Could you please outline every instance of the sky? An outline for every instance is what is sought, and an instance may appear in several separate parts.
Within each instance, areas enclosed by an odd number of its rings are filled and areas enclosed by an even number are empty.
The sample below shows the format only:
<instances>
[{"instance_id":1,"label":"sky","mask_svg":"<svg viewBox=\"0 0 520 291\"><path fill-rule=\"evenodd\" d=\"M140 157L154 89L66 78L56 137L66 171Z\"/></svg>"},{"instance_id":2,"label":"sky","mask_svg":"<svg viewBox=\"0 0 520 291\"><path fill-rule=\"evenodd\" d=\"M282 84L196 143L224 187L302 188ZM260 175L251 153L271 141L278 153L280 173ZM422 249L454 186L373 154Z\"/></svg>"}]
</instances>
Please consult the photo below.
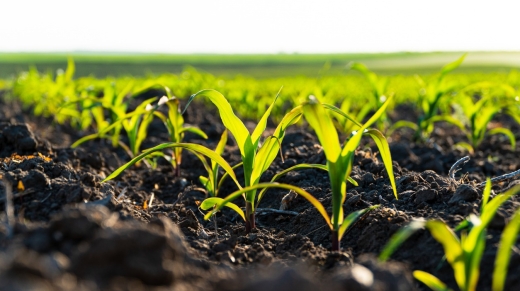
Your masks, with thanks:
<instances>
[{"instance_id":1,"label":"sky","mask_svg":"<svg viewBox=\"0 0 520 291\"><path fill-rule=\"evenodd\" d=\"M96 0L83 1L39 0L7 0L0 4L0 52L60 52L83 51L116 52L201 53L343 53L366 52L433 51L520 51L519 16L516 1L495 0L491 1L441 0L380 0L306 1L266 0L262 1L234 0L190 0L174 1L152 0L142 1Z\"/></svg>"}]
</instances>

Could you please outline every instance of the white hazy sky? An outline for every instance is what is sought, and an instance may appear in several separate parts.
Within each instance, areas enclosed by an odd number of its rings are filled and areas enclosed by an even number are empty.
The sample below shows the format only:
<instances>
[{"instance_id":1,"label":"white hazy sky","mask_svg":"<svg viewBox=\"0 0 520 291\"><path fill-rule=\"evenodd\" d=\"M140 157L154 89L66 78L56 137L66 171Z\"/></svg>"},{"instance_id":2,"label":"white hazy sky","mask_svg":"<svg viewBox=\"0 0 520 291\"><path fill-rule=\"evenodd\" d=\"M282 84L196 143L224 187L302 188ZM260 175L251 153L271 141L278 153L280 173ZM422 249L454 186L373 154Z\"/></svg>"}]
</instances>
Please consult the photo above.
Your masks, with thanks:
<instances>
[{"instance_id":1,"label":"white hazy sky","mask_svg":"<svg viewBox=\"0 0 520 291\"><path fill-rule=\"evenodd\" d=\"M306 1L266 0L262 1L232 0L130 1L108 0L71 1L47 0L41 1L5 0L0 3L0 51L76 51L161 52L172 53L294 53L429 51L453 50L460 51L489 50L520 51L520 2L497 0L490 1L442 0L354 0L332 1L322 0Z\"/></svg>"}]
</instances>

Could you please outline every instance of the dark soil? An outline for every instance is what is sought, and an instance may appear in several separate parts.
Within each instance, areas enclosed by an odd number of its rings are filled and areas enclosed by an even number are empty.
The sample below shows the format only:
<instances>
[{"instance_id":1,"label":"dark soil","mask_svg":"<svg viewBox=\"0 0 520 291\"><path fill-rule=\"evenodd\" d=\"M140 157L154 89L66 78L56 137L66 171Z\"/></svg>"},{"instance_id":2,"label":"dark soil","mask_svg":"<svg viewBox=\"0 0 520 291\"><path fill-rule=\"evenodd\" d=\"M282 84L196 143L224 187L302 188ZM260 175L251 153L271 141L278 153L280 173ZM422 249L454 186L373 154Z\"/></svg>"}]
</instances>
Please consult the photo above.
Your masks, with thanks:
<instances>
[{"instance_id":1,"label":"dark soil","mask_svg":"<svg viewBox=\"0 0 520 291\"><path fill-rule=\"evenodd\" d=\"M170 165L161 162L155 171L142 166L130 168L115 180L101 184L101 180L128 159L124 152L103 140L93 141L73 150L68 146L84 134L62 125L55 125L50 119L33 116L18 105L0 100L0 168L13 187L16 224L10 237L5 218L5 189L0 190L2 225L0 233L0 290L288 290L428 290L412 279L411 270L422 270L432 273L456 290L452 268L442 260L443 250L427 231L419 231L406 241L388 263L379 263L376 258L392 234L414 218L441 219L453 227L471 213L479 214L482 190L470 185L472 181L481 182L488 176L494 177L520 168L519 150L512 151L507 141L498 136L489 137L457 175L457 180L448 178L447 171L464 153L452 149L453 144L465 138L457 129L440 124L427 144L412 143L412 133L404 130L395 133L389 138L400 200L394 198L384 167L373 144L365 140L367 147L358 149L352 176L360 186L348 185L348 196L343 209L348 213L376 204L383 205L359 220L342 239L342 252L331 252L330 233L322 217L307 201L298 197L289 202L289 209L298 215L258 213L256 230L248 234L238 216L225 209L216 216L217 230L213 220L205 221L197 203L205 199L198 177L205 173L202 164L192 155L184 153L181 178L176 178ZM299 163L325 163L325 156L312 131L304 127L292 127L283 142L282 151L285 162L278 157L262 179L268 181L279 171ZM490 290L495 253L502 230L510 217L520 204L519 197L514 197L501 207L488 230L478 290ZM206 141L187 134L186 140L214 148L224 128L214 109L193 103L189 108L185 118L187 123L198 125L210 136ZM313 194L331 212L331 190L326 172L310 169L288 174L279 181L296 185ZM506 290L520 290L520 256L516 248L512 255ZM286 191L270 189L258 207L278 209ZM163 125L153 123L146 147L167 141ZM224 157L233 165L240 160L239 152L233 140L229 139ZM407 107L399 107L391 118L396 120L416 114ZM493 185L494 193L500 193L520 180L512 179ZM509 119L499 116L502 125L511 128L520 139L520 129ZM221 196L235 189L230 181L221 191ZM154 199L151 207L143 207L153 193ZM17 189L20 180L26 189ZM14 153L22 157L9 159Z\"/></svg>"}]
</instances>

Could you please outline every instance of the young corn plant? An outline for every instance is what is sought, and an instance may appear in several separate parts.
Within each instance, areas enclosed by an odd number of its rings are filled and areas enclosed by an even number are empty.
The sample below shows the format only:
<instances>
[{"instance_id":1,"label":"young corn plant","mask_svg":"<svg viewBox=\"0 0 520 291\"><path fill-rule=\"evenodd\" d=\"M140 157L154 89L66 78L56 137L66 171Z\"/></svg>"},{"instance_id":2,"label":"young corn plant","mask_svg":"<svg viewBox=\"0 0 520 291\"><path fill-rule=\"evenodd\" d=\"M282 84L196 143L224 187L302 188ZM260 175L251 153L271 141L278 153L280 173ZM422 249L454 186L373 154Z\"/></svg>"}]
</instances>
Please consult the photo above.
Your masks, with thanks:
<instances>
[{"instance_id":1,"label":"young corn plant","mask_svg":"<svg viewBox=\"0 0 520 291\"><path fill-rule=\"evenodd\" d=\"M298 122L302 114L300 110L293 110L286 114L275 130L273 134L265 139L262 145L260 139L266 127L268 118L279 95L279 92L274 100L262 116L254 131L250 134L243 122L235 115L231 106L227 100L220 92L210 89L206 89L192 95L188 101L187 107L193 99L198 96L203 96L207 98L218 108L220 116L224 125L234 137L237 143L242 159L242 164L244 175L244 190L240 187L240 191L246 191L235 195L239 196L244 193L246 211L244 216L247 233L256 228L255 219L255 215L257 192L261 177L275 159L279 150L284 137L287 127ZM218 210L220 204L225 205L231 201L230 195L226 199L220 200L214 211ZM206 210L211 208L206 206L212 204L206 201L201 208ZM217 201L212 198L212 202ZM208 217L214 212L210 212Z\"/></svg>"},{"instance_id":2,"label":"young corn plant","mask_svg":"<svg viewBox=\"0 0 520 291\"><path fill-rule=\"evenodd\" d=\"M168 116L159 111L154 111L154 115L159 117L163 122L168 131L171 143L181 143L186 132L191 132L205 139L208 137L203 131L196 127L190 126L185 126L183 117L180 111L180 100L172 96L168 89L167 91L169 97L163 96L159 101L159 105L166 104L168 108ZM171 157L160 152L159 154L169 161L174 166L175 170L176 176L180 178L180 168L182 160L182 147L174 147ZM150 105L148 108L151 109Z\"/></svg>"},{"instance_id":3,"label":"young corn plant","mask_svg":"<svg viewBox=\"0 0 520 291\"><path fill-rule=\"evenodd\" d=\"M457 145L467 149L472 153L482 142L486 135L503 134L509 139L513 151L516 146L516 141L515 136L511 130L503 127L488 128L489 124L497 113L507 110L509 104L504 99L496 97L494 94L504 94L507 96L514 96L515 90L509 86L504 84L499 85L488 82L480 82L463 88L459 97L456 102L452 105L461 120L463 120L464 125L463 129L466 134L469 143L459 142ZM481 94L480 99L474 100L475 94Z\"/></svg>"},{"instance_id":4,"label":"young corn plant","mask_svg":"<svg viewBox=\"0 0 520 291\"><path fill-rule=\"evenodd\" d=\"M420 220L414 221L396 232L384 248L379 257L380 261L386 261L397 248L416 231L423 228L429 230L434 239L441 243L444 249L446 259L453 269L455 279L460 291L475 291L477 286L480 273L479 266L485 246L486 229L500 206L512 196L520 192L520 186L513 187L504 193L498 195L490 201L491 183L488 178L483 194L480 218L472 214L455 229L461 232L460 239L447 224L439 220ZM433 290L450 290L447 285L432 274L422 271L413 271L414 277ZM507 232L505 236L495 264L495 272L506 270L508 261L504 257L511 247L513 234ZM504 283L505 275L493 279L494 290L500 290ZM512 224L510 232L516 230L519 226Z\"/></svg>"},{"instance_id":5,"label":"young corn plant","mask_svg":"<svg viewBox=\"0 0 520 291\"><path fill-rule=\"evenodd\" d=\"M361 116L357 116L357 120L361 120L367 114L369 110L378 110L387 99L387 91L389 79L387 78L377 76L377 74L369 70L364 64L355 62L350 65L350 68L359 72L367 79L372 89L372 97L368 103L371 106L363 106L359 113L361 113ZM377 122L379 130L384 130L388 124L388 117L385 111Z\"/></svg>"},{"instance_id":6,"label":"young corn plant","mask_svg":"<svg viewBox=\"0 0 520 291\"><path fill-rule=\"evenodd\" d=\"M429 138L434 129L434 123L444 121L463 128L462 122L447 113L440 114L439 110L442 105L443 97L452 89L445 84L444 80L447 74L459 67L467 55L465 53L457 60L444 66L441 70L431 82L427 83L420 77L416 74L416 78L421 87L418 103L422 112L416 124L406 121L399 122L393 125L391 130L394 130L400 127L409 127L415 131L414 138L417 141L424 141Z\"/></svg>"},{"instance_id":7,"label":"young corn plant","mask_svg":"<svg viewBox=\"0 0 520 291\"><path fill-rule=\"evenodd\" d=\"M292 185L273 183L259 183L260 177L267 169L275 158L278 152L287 127L297 122L301 116L301 110L294 110L288 113L282 120L272 136L266 138L261 146L259 144L261 136L266 127L268 117L273 106L272 104L267 110L254 131L251 135L244 124L234 113L229 103L223 95L217 91L209 89L200 91L190 97L187 106L197 96L203 95L210 99L217 107L224 125L235 138L242 154L242 166L244 170L245 188L239 183L232 167L222 158L218 152L196 144L175 142L165 143L149 149L140 154L108 176L103 183L116 177L129 167L145 158L165 149L178 147L189 150L198 156L202 155L217 163L236 184L239 190L224 199L217 197L208 197L201 205L201 209L214 209L205 216L207 218L224 206L230 207L239 213L245 221L246 231L248 232L255 227L255 198L258 189L274 187L292 190L306 198L314 204L319 203L312 195ZM246 210L245 215L239 207L229 202L243 194L246 201Z\"/></svg>"},{"instance_id":8,"label":"young corn plant","mask_svg":"<svg viewBox=\"0 0 520 291\"><path fill-rule=\"evenodd\" d=\"M362 134L367 134L374 140L379 149L393 189L394 195L397 200L397 194L393 172L391 156L388 143L382 133L375 129L368 128L378 120L385 111L392 98L391 97L378 109L374 115L353 134L343 147L341 147L338 135L331 118L326 110L327 109L339 114L344 114L338 108L328 105L322 104L316 99L311 96L308 102L302 106L303 113L306 120L315 131L326 156L328 172L332 190L332 218L324 216L332 232L332 250L339 250L341 239L352 222L350 214L345 220L343 210L343 204L346 199L346 182L352 170L354 158L354 154L361 141ZM368 208L363 211L368 211L374 208Z\"/></svg>"},{"instance_id":9,"label":"young corn plant","mask_svg":"<svg viewBox=\"0 0 520 291\"><path fill-rule=\"evenodd\" d=\"M97 139L110 139L114 145L117 145L124 149L128 155L132 158L138 155L142 142L147 138L147 129L153 118L154 113L160 105L150 108L152 102L153 102L158 98L152 98L142 102L135 110L129 113L121 115L118 120L111 123L105 122L98 122L98 126L104 124L96 133L85 136L74 142L71 146L73 149L90 140ZM120 138L120 128L124 128L127 134L128 140L128 145L122 142Z\"/></svg>"},{"instance_id":10,"label":"young corn plant","mask_svg":"<svg viewBox=\"0 0 520 291\"><path fill-rule=\"evenodd\" d=\"M209 176L200 176L199 179L202 184L205 188L207 192L209 197L216 197L220 188L220 183L218 179L219 169L219 165L215 161L211 160L211 164L207 162L204 156L199 155L199 158L202 162ZM215 152L221 156L224 150L227 140L228 131L226 129L222 134L219 142L216 147Z\"/></svg>"}]
</instances>

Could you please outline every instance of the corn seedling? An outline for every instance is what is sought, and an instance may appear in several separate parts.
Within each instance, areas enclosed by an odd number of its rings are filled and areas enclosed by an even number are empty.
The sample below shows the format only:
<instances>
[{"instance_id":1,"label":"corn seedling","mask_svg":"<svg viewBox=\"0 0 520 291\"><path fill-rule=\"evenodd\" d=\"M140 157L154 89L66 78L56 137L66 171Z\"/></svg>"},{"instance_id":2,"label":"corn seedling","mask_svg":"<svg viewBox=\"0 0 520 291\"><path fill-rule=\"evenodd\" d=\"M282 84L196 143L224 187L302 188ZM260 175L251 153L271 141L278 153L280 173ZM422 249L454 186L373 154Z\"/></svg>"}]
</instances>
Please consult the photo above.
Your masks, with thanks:
<instances>
[{"instance_id":1,"label":"corn seedling","mask_svg":"<svg viewBox=\"0 0 520 291\"><path fill-rule=\"evenodd\" d=\"M96 133L85 136L71 145L72 148L77 147L90 140L97 139L99 138L112 140L113 144L121 146L132 159L134 157L139 153L141 144L145 139L147 135L147 129L152 120L154 111L157 109L158 105L153 108L150 108L152 102L158 98L152 98L142 102L134 111L119 117L119 119L103 127ZM125 130L128 136L129 144L127 145L120 140L120 129L122 126Z\"/></svg>"},{"instance_id":2,"label":"corn seedling","mask_svg":"<svg viewBox=\"0 0 520 291\"><path fill-rule=\"evenodd\" d=\"M467 219L457 226L456 231L461 231L460 239L450 227L440 220L421 220L413 221L409 224L395 233L384 248L379 257L380 261L386 261L397 248L416 231L423 228L429 230L434 239L441 243L444 249L446 259L453 269L455 279L460 290L465 291L475 291L477 285L480 273L479 268L480 262L485 246L486 229L499 207L512 196L520 192L520 186L513 187L504 193L498 195L490 201L491 183L487 183L483 193L483 195L480 218L472 214ZM437 291L444 290L449 290L446 285L432 274L422 271L414 271L414 277L432 289ZM505 270L503 257L497 258L498 263L495 267L502 271ZM494 280L503 280L500 282L493 282L494 286L503 286L504 277L494 278ZM504 242L505 248L510 248L511 233L506 235L508 242ZM517 227L513 224L512 228Z\"/></svg>"},{"instance_id":3,"label":"corn seedling","mask_svg":"<svg viewBox=\"0 0 520 291\"><path fill-rule=\"evenodd\" d=\"M172 96L169 90L167 90L169 97L163 96L159 101L159 106L165 103L168 107L168 116L165 115L159 111L154 111L154 115L158 116L163 122L168 131L171 143L181 143L184 137L185 132L191 132L200 136L201 137L206 139L207 135L203 131L196 127L188 126L184 126L184 119L180 111L180 100ZM165 158L174 166L177 177L180 177L180 168L182 160L182 147L175 147L171 156L161 155ZM152 107L148 105L148 109L152 110Z\"/></svg>"},{"instance_id":4,"label":"corn seedling","mask_svg":"<svg viewBox=\"0 0 520 291\"><path fill-rule=\"evenodd\" d=\"M241 154L245 185L245 193L241 188L238 195L245 194L246 208L245 218L246 232L249 232L255 228L255 214L257 190L254 186L259 184L261 176L268 168L274 160L279 150L286 131L287 127L297 122L301 116L301 110L293 110L286 114L275 130L272 136L267 137L260 146L260 139L266 127L267 120L278 97L280 92L276 95L275 99L267 109L251 135L244 124L234 113L227 99L219 92L215 90L209 89L200 91L189 98L187 107L196 96L205 96L218 108L220 116L224 125L235 138ZM232 200L230 196L236 197L231 195L220 201L215 209L218 210L219 206L227 203ZM210 212L208 218L214 212ZM210 208L202 208L206 210Z\"/></svg>"},{"instance_id":5,"label":"corn seedling","mask_svg":"<svg viewBox=\"0 0 520 291\"><path fill-rule=\"evenodd\" d=\"M422 112L416 125L409 122L402 122L394 125L393 129L400 127L409 127L415 130L415 140L422 141L428 139L434 128L434 124L437 122L444 121L455 125L459 127L463 127L460 121L454 118L449 114L440 114L439 109L441 106L441 99L452 89L444 83L444 79L447 74L459 67L467 55L465 54L455 61L444 66L434 79L427 84L420 76L416 75L416 79L419 83L421 87L418 103Z\"/></svg>"},{"instance_id":6,"label":"corn seedling","mask_svg":"<svg viewBox=\"0 0 520 291\"><path fill-rule=\"evenodd\" d=\"M325 106L316 99L311 96L308 102L302 105L303 114L310 126L314 129L323 148L327 161L327 165L332 191L332 220L324 216L330 226L332 233L332 250L340 250L340 241L346 230L353 221L344 218L343 209L343 204L346 198L346 182L351 173L355 151L361 142L361 138L364 133L372 137L379 149L393 189L395 197L397 197L391 157L387 141L383 135L377 130L367 128L371 125L381 116L386 109L391 99L390 97L365 124L361 126L359 130L353 134L343 148L341 147L338 135L332 121L326 109L331 110L339 114L344 114L338 109L329 105ZM366 212L372 208L367 208Z\"/></svg>"},{"instance_id":7,"label":"corn seedling","mask_svg":"<svg viewBox=\"0 0 520 291\"><path fill-rule=\"evenodd\" d=\"M459 97L453 106L460 119L464 121L464 125L463 130L466 134L469 143L460 142L458 145L472 152L482 143L486 135L502 134L508 137L513 151L516 146L516 140L514 135L509 129L502 127L495 127L489 130L489 124L497 113L504 111L509 105L501 98L494 97L498 94L504 93L508 96L514 96L515 90L509 86L493 84L489 82L480 82L463 88ZM482 94L478 100L474 100L474 95Z\"/></svg>"},{"instance_id":8,"label":"corn seedling","mask_svg":"<svg viewBox=\"0 0 520 291\"><path fill-rule=\"evenodd\" d=\"M382 77L378 77L375 73L371 71L363 64L354 62L350 66L350 68L359 72L367 79L372 89L372 97L367 104L371 104L369 108L367 105L363 106L359 112L360 114L356 116L357 120L362 120L369 111L370 110L378 110L387 99L387 90L389 79ZM377 122L380 130L384 130L388 125L388 120L386 112L383 112L380 118Z\"/></svg>"},{"instance_id":9,"label":"corn seedling","mask_svg":"<svg viewBox=\"0 0 520 291\"><path fill-rule=\"evenodd\" d=\"M199 179L202 184L205 188L207 190L208 196L212 197L216 197L218 195L218 191L220 187L220 183L218 182L219 166L215 161L211 160L211 165L206 161L205 157L199 155L199 159L202 161L205 168L209 176L200 176ZM215 152L220 155L223 153L227 140L228 131L226 129L221 136L220 140L216 147Z\"/></svg>"}]
</instances>

